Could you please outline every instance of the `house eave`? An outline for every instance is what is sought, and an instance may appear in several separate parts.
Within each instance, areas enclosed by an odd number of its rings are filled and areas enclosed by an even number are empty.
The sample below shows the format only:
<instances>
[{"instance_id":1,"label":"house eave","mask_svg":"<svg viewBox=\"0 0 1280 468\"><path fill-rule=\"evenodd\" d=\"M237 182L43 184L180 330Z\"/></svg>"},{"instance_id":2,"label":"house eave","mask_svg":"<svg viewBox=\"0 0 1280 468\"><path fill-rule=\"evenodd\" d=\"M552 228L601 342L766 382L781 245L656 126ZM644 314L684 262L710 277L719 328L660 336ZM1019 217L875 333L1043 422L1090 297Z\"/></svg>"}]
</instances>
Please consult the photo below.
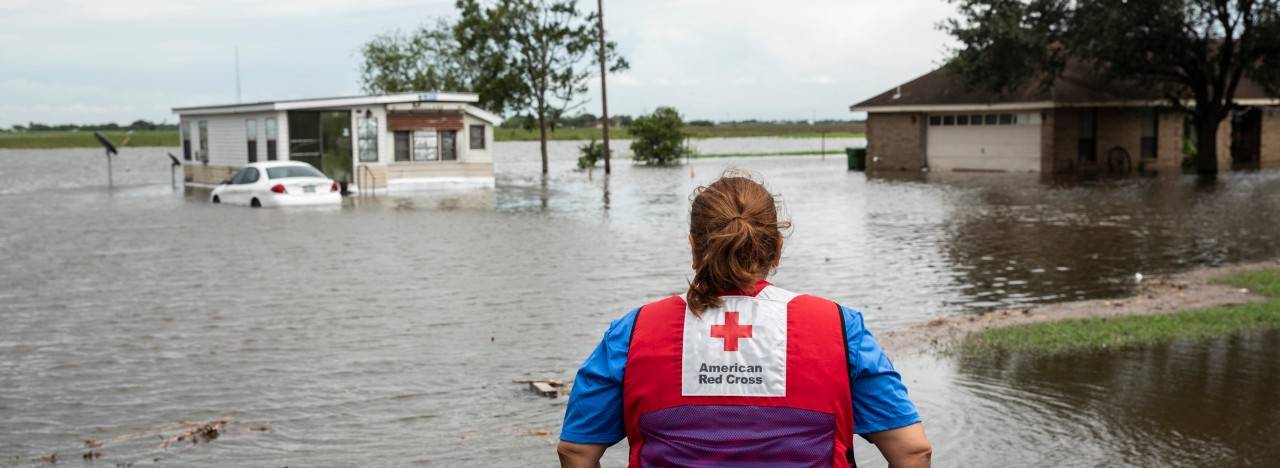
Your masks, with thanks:
<instances>
[{"instance_id":1,"label":"house eave","mask_svg":"<svg viewBox=\"0 0 1280 468\"><path fill-rule=\"evenodd\" d=\"M1147 107L1170 107L1170 101L1162 99L1155 100L1130 100L1075 102L1058 102L1046 101L976 104L932 104L889 106L850 106L850 112L885 113L924 112L971 112L1036 110L1043 109L1064 108ZM1235 105L1248 106L1280 106L1280 98L1250 98L1234 100ZM1194 101L1182 101L1184 107L1194 107Z\"/></svg>"}]
</instances>

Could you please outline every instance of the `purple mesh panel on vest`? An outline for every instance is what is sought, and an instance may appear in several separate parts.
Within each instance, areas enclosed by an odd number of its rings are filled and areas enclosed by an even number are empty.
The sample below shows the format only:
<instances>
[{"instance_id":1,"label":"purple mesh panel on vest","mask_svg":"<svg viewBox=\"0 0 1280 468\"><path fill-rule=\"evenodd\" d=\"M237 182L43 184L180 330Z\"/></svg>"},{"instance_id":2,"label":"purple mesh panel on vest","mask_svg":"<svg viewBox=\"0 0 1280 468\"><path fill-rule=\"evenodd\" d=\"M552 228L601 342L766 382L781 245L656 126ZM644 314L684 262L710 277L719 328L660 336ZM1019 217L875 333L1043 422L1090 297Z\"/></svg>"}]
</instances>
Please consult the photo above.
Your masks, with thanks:
<instances>
[{"instance_id":1,"label":"purple mesh panel on vest","mask_svg":"<svg viewBox=\"0 0 1280 468\"><path fill-rule=\"evenodd\" d=\"M639 459L643 466L693 466L828 467L833 465L835 417L830 414L793 408L718 405L714 406L684 406L668 408L639 416L639 428L644 437Z\"/></svg>"}]
</instances>

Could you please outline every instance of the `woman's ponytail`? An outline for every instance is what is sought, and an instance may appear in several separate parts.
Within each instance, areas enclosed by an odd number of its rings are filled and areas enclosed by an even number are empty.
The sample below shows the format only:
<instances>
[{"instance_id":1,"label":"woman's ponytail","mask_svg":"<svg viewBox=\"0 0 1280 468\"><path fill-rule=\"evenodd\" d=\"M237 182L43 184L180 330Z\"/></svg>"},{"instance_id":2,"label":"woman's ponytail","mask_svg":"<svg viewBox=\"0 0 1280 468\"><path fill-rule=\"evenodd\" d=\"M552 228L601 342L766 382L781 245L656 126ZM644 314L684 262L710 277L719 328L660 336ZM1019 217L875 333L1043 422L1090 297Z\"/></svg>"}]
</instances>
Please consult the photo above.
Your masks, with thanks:
<instances>
[{"instance_id":1,"label":"woman's ponytail","mask_svg":"<svg viewBox=\"0 0 1280 468\"><path fill-rule=\"evenodd\" d=\"M716 181L695 191L692 203L690 219L690 234L693 250L695 274L690 282L686 300L691 310L698 315L706 309L723 305L719 293L749 290L757 280L765 278L777 264L781 254L783 231L789 227L789 222L779 220L775 198L764 186L744 173L729 170Z\"/></svg>"}]
</instances>

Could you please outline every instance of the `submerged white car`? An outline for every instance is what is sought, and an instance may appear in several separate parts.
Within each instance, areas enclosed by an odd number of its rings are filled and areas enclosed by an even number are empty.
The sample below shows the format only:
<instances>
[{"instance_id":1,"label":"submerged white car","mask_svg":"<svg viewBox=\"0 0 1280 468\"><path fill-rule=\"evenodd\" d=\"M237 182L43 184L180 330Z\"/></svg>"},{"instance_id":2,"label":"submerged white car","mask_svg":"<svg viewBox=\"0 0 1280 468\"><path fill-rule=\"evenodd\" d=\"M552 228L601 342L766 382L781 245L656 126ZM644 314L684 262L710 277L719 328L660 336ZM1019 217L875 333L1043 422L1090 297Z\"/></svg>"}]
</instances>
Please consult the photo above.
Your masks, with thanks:
<instances>
[{"instance_id":1,"label":"submerged white car","mask_svg":"<svg viewBox=\"0 0 1280 468\"><path fill-rule=\"evenodd\" d=\"M211 203L221 203L263 207L316 205L340 205L342 197L337 183L309 164L292 161L270 161L245 165L231 178L225 181L213 190L210 197Z\"/></svg>"}]
</instances>

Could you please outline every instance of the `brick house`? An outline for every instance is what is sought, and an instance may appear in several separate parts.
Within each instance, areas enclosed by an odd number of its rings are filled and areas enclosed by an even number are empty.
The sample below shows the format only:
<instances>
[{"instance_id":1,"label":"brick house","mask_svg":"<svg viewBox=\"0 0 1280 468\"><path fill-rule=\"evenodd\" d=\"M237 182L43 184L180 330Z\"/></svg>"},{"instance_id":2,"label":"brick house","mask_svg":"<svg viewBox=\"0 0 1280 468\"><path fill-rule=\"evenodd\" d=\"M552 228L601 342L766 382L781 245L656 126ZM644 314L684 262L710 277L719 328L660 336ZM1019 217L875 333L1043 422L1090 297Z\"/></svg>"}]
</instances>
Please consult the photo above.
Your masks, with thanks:
<instances>
[{"instance_id":1,"label":"brick house","mask_svg":"<svg viewBox=\"0 0 1280 468\"><path fill-rule=\"evenodd\" d=\"M1146 90L1111 85L1082 66L1071 66L1049 87L1032 81L1004 95L967 89L945 66L850 107L851 112L867 112L868 169L885 171L904 170L1070 173L1077 172L1178 172L1184 156L1185 114ZM1239 85L1235 101L1239 108L1218 129L1218 155L1220 169L1280 168L1280 100L1268 95L1261 87L1245 79Z\"/></svg>"}]
</instances>

